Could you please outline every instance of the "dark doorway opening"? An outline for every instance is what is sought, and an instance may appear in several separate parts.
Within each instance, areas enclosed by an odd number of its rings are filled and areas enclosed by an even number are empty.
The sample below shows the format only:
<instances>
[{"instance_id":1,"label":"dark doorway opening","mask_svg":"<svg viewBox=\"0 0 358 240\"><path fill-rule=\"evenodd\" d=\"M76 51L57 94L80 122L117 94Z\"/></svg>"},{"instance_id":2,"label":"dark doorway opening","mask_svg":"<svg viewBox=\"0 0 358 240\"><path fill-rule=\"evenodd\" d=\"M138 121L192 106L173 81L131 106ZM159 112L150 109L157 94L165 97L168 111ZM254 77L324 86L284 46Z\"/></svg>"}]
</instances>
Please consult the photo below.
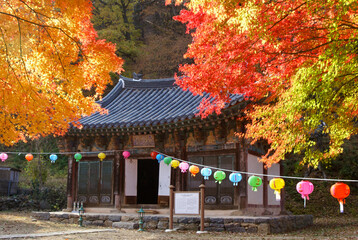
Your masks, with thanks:
<instances>
[{"instance_id":1,"label":"dark doorway opening","mask_svg":"<svg viewBox=\"0 0 358 240\"><path fill-rule=\"evenodd\" d=\"M137 197L137 204L157 204L158 198L158 193L159 171L159 166L158 162L152 159L139 159L138 162L138 166Z\"/></svg>"}]
</instances>

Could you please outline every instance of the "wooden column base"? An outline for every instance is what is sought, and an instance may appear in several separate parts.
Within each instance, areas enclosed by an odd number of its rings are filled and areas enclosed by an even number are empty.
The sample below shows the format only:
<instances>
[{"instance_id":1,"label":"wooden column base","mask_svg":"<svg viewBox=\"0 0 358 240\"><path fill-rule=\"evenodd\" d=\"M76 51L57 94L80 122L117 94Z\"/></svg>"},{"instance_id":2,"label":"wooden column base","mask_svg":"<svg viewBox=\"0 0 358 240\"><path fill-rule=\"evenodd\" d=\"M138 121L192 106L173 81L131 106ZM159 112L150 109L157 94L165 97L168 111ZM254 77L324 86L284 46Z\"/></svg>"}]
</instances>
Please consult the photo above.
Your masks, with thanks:
<instances>
[{"instance_id":1,"label":"wooden column base","mask_svg":"<svg viewBox=\"0 0 358 240\"><path fill-rule=\"evenodd\" d=\"M62 210L65 212L71 212L73 209L73 200L72 196L68 196L67 199L67 208Z\"/></svg>"},{"instance_id":2,"label":"wooden column base","mask_svg":"<svg viewBox=\"0 0 358 240\"><path fill-rule=\"evenodd\" d=\"M120 195L119 194L115 194L115 200L114 198L115 202L115 208L119 210L121 210L120 197Z\"/></svg>"}]
</instances>

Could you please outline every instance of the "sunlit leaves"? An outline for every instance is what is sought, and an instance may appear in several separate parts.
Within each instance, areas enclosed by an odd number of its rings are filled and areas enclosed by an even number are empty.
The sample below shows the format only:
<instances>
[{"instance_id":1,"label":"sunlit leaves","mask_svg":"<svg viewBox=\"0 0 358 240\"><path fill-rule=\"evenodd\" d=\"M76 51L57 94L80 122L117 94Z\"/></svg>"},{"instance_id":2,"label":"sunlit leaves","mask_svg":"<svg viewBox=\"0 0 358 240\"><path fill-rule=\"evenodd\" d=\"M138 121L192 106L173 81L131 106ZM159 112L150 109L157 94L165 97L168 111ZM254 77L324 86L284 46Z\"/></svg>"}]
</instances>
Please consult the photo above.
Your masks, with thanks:
<instances>
[{"instance_id":1,"label":"sunlit leaves","mask_svg":"<svg viewBox=\"0 0 358 240\"><path fill-rule=\"evenodd\" d=\"M90 20L92 8L91 1L84 0L74 1L44 1L0 0L0 84L1 88L0 109L0 143L10 145L19 140L24 140L42 135L55 134L64 134L72 121L76 121L83 116L91 114L101 109L95 102L96 98L102 94L105 86L110 82L109 71L121 72L122 60L115 55L115 49L114 45L103 40L99 40ZM95 88L95 95L84 97L82 90Z\"/></svg>"},{"instance_id":2,"label":"sunlit leaves","mask_svg":"<svg viewBox=\"0 0 358 240\"><path fill-rule=\"evenodd\" d=\"M263 159L268 165L279 161L292 151L305 153L304 162L314 165L321 161L333 158L343 151L341 147L344 140L357 132L356 122L358 108L357 67L358 44L357 40L358 26L357 21L358 5L357 1L343 1L339 0L325 1L267 1L251 0L241 1L237 0L225 1L192 0L187 4L189 11L182 11L177 20L186 23L194 38L185 56L194 60L194 64L183 65L180 69L186 77L177 79L177 83L185 89L190 89L194 94L211 93L211 99L204 100L201 106L201 115L205 116L214 111L219 112L231 93L242 94L252 100L267 99L264 103L246 110L250 123L247 128L247 137L254 140L265 139L271 144L271 149ZM322 150L312 136L323 122L324 126L319 130L329 136L330 147Z\"/></svg>"}]
</instances>

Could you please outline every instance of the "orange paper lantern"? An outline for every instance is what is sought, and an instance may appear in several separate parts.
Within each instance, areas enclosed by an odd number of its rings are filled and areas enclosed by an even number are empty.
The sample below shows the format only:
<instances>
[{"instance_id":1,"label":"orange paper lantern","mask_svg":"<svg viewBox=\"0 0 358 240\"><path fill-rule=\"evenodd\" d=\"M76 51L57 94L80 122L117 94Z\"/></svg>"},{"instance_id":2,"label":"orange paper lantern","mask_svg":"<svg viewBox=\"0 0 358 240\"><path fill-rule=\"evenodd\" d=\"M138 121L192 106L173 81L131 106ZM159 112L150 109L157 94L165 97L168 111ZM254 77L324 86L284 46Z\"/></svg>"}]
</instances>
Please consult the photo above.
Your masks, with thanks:
<instances>
[{"instance_id":1,"label":"orange paper lantern","mask_svg":"<svg viewBox=\"0 0 358 240\"><path fill-rule=\"evenodd\" d=\"M25 158L28 162L29 161L33 160L33 155L31 153L27 153L29 154L26 154Z\"/></svg>"},{"instance_id":2,"label":"orange paper lantern","mask_svg":"<svg viewBox=\"0 0 358 240\"><path fill-rule=\"evenodd\" d=\"M191 172L192 176L194 176L195 177L197 173L199 173L200 170L198 166L194 165L192 165L191 167L190 165L189 171Z\"/></svg>"},{"instance_id":3,"label":"orange paper lantern","mask_svg":"<svg viewBox=\"0 0 358 240\"><path fill-rule=\"evenodd\" d=\"M347 198L348 197L350 193L350 189L348 185L343 183L342 183L338 182L340 183L335 183L335 184L331 186L330 191L332 196L338 200L340 205L340 211L342 214L344 210L343 208L343 204L345 204L345 198Z\"/></svg>"}]
</instances>

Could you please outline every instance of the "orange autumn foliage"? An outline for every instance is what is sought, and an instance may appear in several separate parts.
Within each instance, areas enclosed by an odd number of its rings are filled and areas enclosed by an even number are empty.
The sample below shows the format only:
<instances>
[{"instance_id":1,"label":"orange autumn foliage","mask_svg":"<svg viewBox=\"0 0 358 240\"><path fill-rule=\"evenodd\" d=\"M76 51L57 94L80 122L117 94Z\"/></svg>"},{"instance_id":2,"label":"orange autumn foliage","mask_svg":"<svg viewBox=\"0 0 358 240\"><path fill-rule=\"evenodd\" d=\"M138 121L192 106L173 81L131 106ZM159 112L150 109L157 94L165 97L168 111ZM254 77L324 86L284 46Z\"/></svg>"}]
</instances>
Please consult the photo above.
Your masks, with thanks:
<instances>
[{"instance_id":1,"label":"orange autumn foliage","mask_svg":"<svg viewBox=\"0 0 358 240\"><path fill-rule=\"evenodd\" d=\"M121 73L123 60L115 55L115 45L97 38L97 34L91 23L92 11L92 4L90 0L63 0L59 1L51 0L0 0L0 84L1 88L0 101L0 144L11 145L20 140L30 139L51 134L60 135L65 133L71 122L75 122L83 116L88 115L101 110L99 105L95 102L102 94L107 84L111 82L109 71ZM95 89L93 96L83 96L83 90Z\"/></svg>"},{"instance_id":2,"label":"orange autumn foliage","mask_svg":"<svg viewBox=\"0 0 358 240\"><path fill-rule=\"evenodd\" d=\"M178 69L184 75L176 80L179 86L196 94L209 93L210 97L203 100L200 106L200 116L205 117L214 112L219 113L226 103L230 101L230 94L243 94L251 103L246 112L247 121L245 136L252 143L264 139L271 147L261 160L269 166L284 159L292 153L300 153L304 156L301 162L314 166L321 162L329 162L343 152L343 142L358 132L357 124L358 114L358 46L357 42L358 32L358 2L353 0L283 0L279 1L263 0L167 0L166 3L185 4L187 9L182 11L175 19L186 24L188 32L194 37L184 57L192 59L192 63L183 65Z\"/></svg>"}]
</instances>

